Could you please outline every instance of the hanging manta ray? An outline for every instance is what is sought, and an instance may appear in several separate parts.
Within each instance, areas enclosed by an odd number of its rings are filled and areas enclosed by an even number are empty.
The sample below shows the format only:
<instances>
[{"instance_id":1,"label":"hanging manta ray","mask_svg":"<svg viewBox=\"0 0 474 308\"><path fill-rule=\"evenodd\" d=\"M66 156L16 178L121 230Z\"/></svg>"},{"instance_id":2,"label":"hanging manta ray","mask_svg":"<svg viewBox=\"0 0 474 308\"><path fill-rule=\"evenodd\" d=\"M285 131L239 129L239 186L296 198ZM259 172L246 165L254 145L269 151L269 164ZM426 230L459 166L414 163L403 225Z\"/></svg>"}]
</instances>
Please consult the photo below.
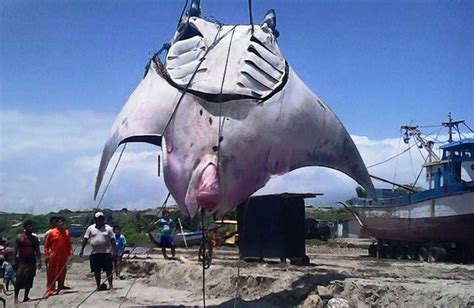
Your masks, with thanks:
<instances>
[{"instance_id":1,"label":"hanging manta ray","mask_svg":"<svg viewBox=\"0 0 474 308\"><path fill-rule=\"evenodd\" d=\"M129 142L146 142L162 147L164 179L171 194L184 212L193 217L201 207L209 213L223 214L244 200L267 183L271 176L283 174L295 169L307 166L323 166L339 170L355 180L374 197L374 188L358 151L348 133L333 112L303 83L285 60L277 45L276 17L273 9L268 12L262 25L222 25L202 19L199 1L194 1L181 21L168 49L164 65L157 54L150 61L144 78L130 97L115 121L109 139L104 148L96 182L95 197L99 189L107 166L118 145Z\"/></svg>"}]
</instances>

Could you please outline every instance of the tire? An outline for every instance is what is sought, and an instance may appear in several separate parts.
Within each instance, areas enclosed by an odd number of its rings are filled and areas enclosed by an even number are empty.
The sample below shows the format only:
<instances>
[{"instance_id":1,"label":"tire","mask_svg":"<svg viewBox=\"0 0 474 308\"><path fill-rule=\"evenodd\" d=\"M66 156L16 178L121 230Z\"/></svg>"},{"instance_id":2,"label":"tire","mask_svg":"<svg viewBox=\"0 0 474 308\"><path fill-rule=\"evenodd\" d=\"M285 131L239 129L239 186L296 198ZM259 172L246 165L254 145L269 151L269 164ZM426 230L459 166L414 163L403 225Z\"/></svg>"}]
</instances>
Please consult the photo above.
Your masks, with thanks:
<instances>
[{"instance_id":1,"label":"tire","mask_svg":"<svg viewBox=\"0 0 474 308\"><path fill-rule=\"evenodd\" d=\"M389 246L385 245L380 245L379 243L379 259L386 259L387 257L387 247Z\"/></svg>"},{"instance_id":2,"label":"tire","mask_svg":"<svg viewBox=\"0 0 474 308\"><path fill-rule=\"evenodd\" d=\"M408 260L417 260L418 258L418 247L413 245L412 245L408 246L408 247L406 256Z\"/></svg>"},{"instance_id":3,"label":"tire","mask_svg":"<svg viewBox=\"0 0 474 308\"><path fill-rule=\"evenodd\" d=\"M407 259L407 248L406 246L398 245L395 249L395 253L394 257L399 260L406 259Z\"/></svg>"},{"instance_id":4,"label":"tire","mask_svg":"<svg viewBox=\"0 0 474 308\"><path fill-rule=\"evenodd\" d=\"M444 248L440 247L432 247L432 250L431 248L430 253L429 258L430 262L443 262L445 259L446 255L446 251Z\"/></svg>"},{"instance_id":5,"label":"tire","mask_svg":"<svg viewBox=\"0 0 474 308\"><path fill-rule=\"evenodd\" d=\"M368 249L368 256L374 258L377 256L377 244L371 244Z\"/></svg>"},{"instance_id":6,"label":"tire","mask_svg":"<svg viewBox=\"0 0 474 308\"><path fill-rule=\"evenodd\" d=\"M386 249L385 252L385 258L388 259L394 259L395 254L396 246L394 246L390 244L389 244Z\"/></svg>"},{"instance_id":7,"label":"tire","mask_svg":"<svg viewBox=\"0 0 474 308\"><path fill-rule=\"evenodd\" d=\"M428 261L430 254L430 253L427 247L423 246L419 248L418 255L418 260L422 262L424 262Z\"/></svg>"}]
</instances>

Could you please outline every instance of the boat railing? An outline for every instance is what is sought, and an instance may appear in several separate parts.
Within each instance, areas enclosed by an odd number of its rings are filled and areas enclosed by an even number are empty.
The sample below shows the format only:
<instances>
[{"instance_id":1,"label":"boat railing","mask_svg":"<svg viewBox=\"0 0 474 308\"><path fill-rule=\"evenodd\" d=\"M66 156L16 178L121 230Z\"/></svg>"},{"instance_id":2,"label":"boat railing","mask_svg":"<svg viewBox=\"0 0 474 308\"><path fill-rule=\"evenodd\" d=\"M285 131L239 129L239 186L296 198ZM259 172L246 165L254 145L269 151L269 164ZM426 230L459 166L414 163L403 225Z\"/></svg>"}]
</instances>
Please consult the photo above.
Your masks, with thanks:
<instances>
[{"instance_id":1,"label":"boat railing","mask_svg":"<svg viewBox=\"0 0 474 308\"><path fill-rule=\"evenodd\" d=\"M388 198L388 202L385 204L392 206L410 204L408 203L420 202L449 195L461 193L467 190L469 188L464 183L457 183L452 185L444 186L438 188L414 193L403 196L395 197Z\"/></svg>"}]
</instances>

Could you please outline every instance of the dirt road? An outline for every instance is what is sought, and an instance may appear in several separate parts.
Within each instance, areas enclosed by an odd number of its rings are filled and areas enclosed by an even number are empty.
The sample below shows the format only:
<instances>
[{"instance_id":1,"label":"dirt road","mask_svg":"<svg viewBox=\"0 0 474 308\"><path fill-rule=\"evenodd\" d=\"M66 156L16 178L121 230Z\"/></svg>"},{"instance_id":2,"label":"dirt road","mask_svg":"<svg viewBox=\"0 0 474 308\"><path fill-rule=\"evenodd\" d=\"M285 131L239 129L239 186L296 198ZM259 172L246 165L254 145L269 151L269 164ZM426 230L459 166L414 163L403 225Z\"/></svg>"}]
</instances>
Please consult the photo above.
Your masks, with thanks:
<instances>
[{"instance_id":1,"label":"dirt road","mask_svg":"<svg viewBox=\"0 0 474 308\"><path fill-rule=\"evenodd\" d=\"M262 307L285 306L296 306L302 304L318 285L328 287L335 297L341 297L349 301L351 305L360 307L374 305L395 306L445 305L455 307L474 305L474 265L424 263L408 261L378 260L366 257L366 250L358 248L346 248L323 246L307 247L307 252L311 259L311 266L304 267L282 264L277 260L266 260L262 263L247 263L238 261L237 250L232 248L217 248L212 266L206 272L206 304L233 308L235 296L239 307L255 306ZM74 290L42 300L18 305L20 307L60 307L75 307L84 300L81 307L118 307L155 305L189 306L202 305L202 267L195 263L197 256L197 249L178 249L177 254L190 262L170 261L165 260L155 251L148 255L140 254L129 260L125 280L115 280L115 290L96 292L84 301L94 289L94 279L90 273L87 261L73 262L68 273L67 282ZM31 297L36 300L41 297L45 286L45 272L41 271L36 278ZM13 297L8 297L9 305Z\"/></svg>"}]
</instances>

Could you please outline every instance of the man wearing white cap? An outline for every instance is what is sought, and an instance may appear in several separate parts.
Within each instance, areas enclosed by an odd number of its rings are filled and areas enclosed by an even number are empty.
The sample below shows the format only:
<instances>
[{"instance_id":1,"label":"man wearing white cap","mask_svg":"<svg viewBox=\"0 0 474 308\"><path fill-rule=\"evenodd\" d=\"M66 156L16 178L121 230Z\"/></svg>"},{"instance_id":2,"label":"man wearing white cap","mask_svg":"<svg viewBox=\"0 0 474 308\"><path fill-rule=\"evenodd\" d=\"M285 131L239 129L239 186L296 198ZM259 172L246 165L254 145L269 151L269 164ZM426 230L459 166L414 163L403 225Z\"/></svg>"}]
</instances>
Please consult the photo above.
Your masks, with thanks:
<instances>
[{"instance_id":1,"label":"man wearing white cap","mask_svg":"<svg viewBox=\"0 0 474 308\"><path fill-rule=\"evenodd\" d=\"M112 227L106 224L104 214L101 212L96 212L94 216L96 223L88 227L85 233L80 254L81 258L83 255L84 249L89 241L92 250L89 258L91 271L94 272L97 287L99 291L108 289L106 285L101 283L101 270L105 271L109 285L109 290L113 289L113 277L112 273L113 267L113 259L112 255L115 250L115 238Z\"/></svg>"}]
</instances>

